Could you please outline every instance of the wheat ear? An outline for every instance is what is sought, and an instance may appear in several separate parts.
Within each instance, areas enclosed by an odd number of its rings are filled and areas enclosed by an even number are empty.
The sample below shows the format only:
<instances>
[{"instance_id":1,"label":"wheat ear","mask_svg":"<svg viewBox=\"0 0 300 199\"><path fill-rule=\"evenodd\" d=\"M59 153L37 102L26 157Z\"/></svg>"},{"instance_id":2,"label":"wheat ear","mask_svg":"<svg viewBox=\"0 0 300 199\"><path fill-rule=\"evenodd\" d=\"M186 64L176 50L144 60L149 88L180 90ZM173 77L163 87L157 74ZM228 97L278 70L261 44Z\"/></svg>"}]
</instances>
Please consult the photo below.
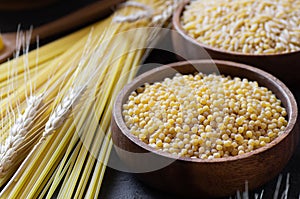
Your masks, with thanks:
<instances>
[{"instance_id":1,"label":"wheat ear","mask_svg":"<svg viewBox=\"0 0 300 199\"><path fill-rule=\"evenodd\" d=\"M139 11L133 14L126 16L118 15L113 18L113 21L116 22L120 23L127 22L134 22L143 19L151 19L152 24L161 24L168 20L172 15L176 8L184 2L184 0L167 0L163 9L162 13L155 15L153 9L145 4L133 1L129 1L122 4L117 8L130 7L134 7L142 9L142 11Z\"/></svg>"},{"instance_id":2,"label":"wheat ear","mask_svg":"<svg viewBox=\"0 0 300 199\"><path fill-rule=\"evenodd\" d=\"M152 8L142 3L141 3L134 1L128 1L124 3L119 5L118 8L129 7L134 7L142 9L142 11L139 11L133 14L128 16L118 15L113 18L113 22L119 22L117 23L128 22L133 22L141 19L150 18L154 12Z\"/></svg>"},{"instance_id":3,"label":"wheat ear","mask_svg":"<svg viewBox=\"0 0 300 199\"><path fill-rule=\"evenodd\" d=\"M164 7L163 11L160 14L152 16L152 23L156 24L160 24L166 22L171 17L173 13L184 1L185 0L172 0L170 1L166 1L165 5L166 5L166 8Z\"/></svg>"},{"instance_id":4,"label":"wheat ear","mask_svg":"<svg viewBox=\"0 0 300 199\"><path fill-rule=\"evenodd\" d=\"M27 166L31 157L32 157L34 153L41 144L45 141L48 136L52 135L55 131L57 129L63 124L70 114L72 110L72 107L76 106L76 105L79 101L83 95L86 89L86 85L84 86L79 86L75 88L70 88L69 90L69 94L65 97L62 100L57 106L52 113L49 118L45 126L44 132L38 143L36 144L22 163L14 175L8 183L9 184L5 187L9 187L10 183L13 183L14 180L18 179L22 172Z\"/></svg>"},{"instance_id":5,"label":"wheat ear","mask_svg":"<svg viewBox=\"0 0 300 199\"><path fill-rule=\"evenodd\" d=\"M74 89L75 88L70 88L70 94L63 98L62 102L58 105L50 116L45 126L45 129L42 138L42 140L46 138L46 137L50 135L63 124L68 117L73 107L77 104L84 92L85 92L86 88L85 86Z\"/></svg>"},{"instance_id":6,"label":"wheat ear","mask_svg":"<svg viewBox=\"0 0 300 199\"><path fill-rule=\"evenodd\" d=\"M16 158L18 148L19 148L25 143L23 143L28 132L32 126L35 119L38 114L39 110L43 103L43 95L38 95L40 96L30 96L27 101L27 106L23 114L20 114L11 128L9 135L6 140L5 145L1 145L0 158L0 177L3 177L6 173L9 168L14 161L15 156Z\"/></svg>"}]
</instances>

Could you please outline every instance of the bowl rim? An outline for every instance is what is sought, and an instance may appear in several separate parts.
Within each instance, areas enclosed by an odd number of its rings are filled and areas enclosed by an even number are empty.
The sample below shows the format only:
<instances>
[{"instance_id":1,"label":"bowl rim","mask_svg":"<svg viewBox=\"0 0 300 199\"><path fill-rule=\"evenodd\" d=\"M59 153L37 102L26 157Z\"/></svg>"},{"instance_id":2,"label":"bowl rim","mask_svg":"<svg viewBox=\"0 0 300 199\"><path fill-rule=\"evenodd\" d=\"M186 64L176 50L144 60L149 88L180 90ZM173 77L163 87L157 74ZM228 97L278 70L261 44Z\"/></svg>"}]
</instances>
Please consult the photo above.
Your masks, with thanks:
<instances>
[{"instance_id":1,"label":"bowl rim","mask_svg":"<svg viewBox=\"0 0 300 199\"><path fill-rule=\"evenodd\" d=\"M122 134L126 136L130 141L147 151L164 157L176 160L188 162L203 163L213 163L230 162L248 158L266 151L272 148L282 141L291 133L294 128L296 128L298 116L298 108L297 103L294 96L285 84L275 77L269 73L262 70L249 65L244 64L236 62L221 60L216 60L204 59L202 60L195 60L181 61L168 64L160 66L156 68L150 70L138 76L132 81L124 86L122 90L119 93L115 101L113 108L112 116L116 124L120 130ZM206 159L196 158L182 157L158 150L154 148L140 140L134 135L130 133L129 129L126 125L122 113L122 102L128 90L133 91L137 88L133 88L134 85L145 78L145 77L153 75L169 68L182 66L194 64L213 64L219 65L225 65L250 71L258 74L265 77L271 81L278 88L280 88L280 92L284 95L287 100L287 107L290 107L290 111L288 113L288 123L284 132L279 136L265 146L261 147L250 152L245 153L240 155L220 158Z\"/></svg>"},{"instance_id":2,"label":"bowl rim","mask_svg":"<svg viewBox=\"0 0 300 199\"><path fill-rule=\"evenodd\" d=\"M269 57L280 56L291 55L296 54L300 52L300 50L289 52L274 53L266 54L261 54L245 53L234 51L225 50L206 44L198 41L193 37L188 34L184 29L180 21L180 17L181 17L186 5L190 3L190 1L188 0L184 0L178 7L174 12L172 19L173 28L185 39L196 45L201 47L205 49L220 53L237 56L254 57Z\"/></svg>"}]
</instances>

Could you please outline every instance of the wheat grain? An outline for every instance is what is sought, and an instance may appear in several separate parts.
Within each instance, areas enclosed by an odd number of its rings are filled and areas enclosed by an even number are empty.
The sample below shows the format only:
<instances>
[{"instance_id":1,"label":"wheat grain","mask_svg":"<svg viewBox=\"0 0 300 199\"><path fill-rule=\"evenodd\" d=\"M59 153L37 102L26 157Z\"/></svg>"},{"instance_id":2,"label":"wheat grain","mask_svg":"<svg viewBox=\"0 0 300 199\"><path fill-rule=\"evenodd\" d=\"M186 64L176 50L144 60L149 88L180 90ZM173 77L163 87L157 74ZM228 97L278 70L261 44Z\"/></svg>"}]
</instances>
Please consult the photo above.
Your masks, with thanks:
<instances>
[{"instance_id":1,"label":"wheat grain","mask_svg":"<svg viewBox=\"0 0 300 199\"><path fill-rule=\"evenodd\" d=\"M119 15L118 15L113 18L113 22L123 23L124 22L133 22L142 19L149 18L152 16L153 10L152 8L144 4L134 1L128 1L124 3L119 5L118 8L130 7L134 7L142 9L142 11L139 11L133 14L127 16Z\"/></svg>"},{"instance_id":2,"label":"wheat grain","mask_svg":"<svg viewBox=\"0 0 300 199\"><path fill-rule=\"evenodd\" d=\"M0 161L0 177L2 177L6 174L7 170L11 165L14 161L14 159L17 155L16 152L20 146L21 147L24 143L23 142L27 133L31 127L32 127L39 110L43 103L43 95L38 95L40 96L30 96L28 100L27 101L27 106L23 114L18 117L14 125L12 126L9 137L6 140L5 146L1 146Z\"/></svg>"},{"instance_id":3,"label":"wheat grain","mask_svg":"<svg viewBox=\"0 0 300 199\"><path fill-rule=\"evenodd\" d=\"M55 108L54 112L50 115L49 119L46 124L42 139L43 139L50 135L63 124L69 115L73 107L77 104L84 92L86 88L87 87L84 86L76 88L71 88L68 95L64 98L63 99L61 103Z\"/></svg>"},{"instance_id":4,"label":"wheat grain","mask_svg":"<svg viewBox=\"0 0 300 199\"><path fill-rule=\"evenodd\" d=\"M166 5L162 12L158 14L153 16L152 19L152 23L156 24L158 23L162 24L163 23L171 17L173 13L179 6L180 5L185 1L182 0L175 0L171 1L166 1Z\"/></svg>"},{"instance_id":5,"label":"wheat grain","mask_svg":"<svg viewBox=\"0 0 300 199\"><path fill-rule=\"evenodd\" d=\"M61 85L65 85L65 80L70 78L75 69L77 69L76 65L70 65L78 56L80 52L66 53L61 57L73 55L72 57L67 59L70 63L66 65L64 60L61 61L51 60L51 63L44 63L45 58L41 59L34 57L30 57L31 53L27 52L26 48L23 56L13 59L10 64L5 63L4 65L11 67L11 65L16 68L20 64L22 64L23 73L17 74L20 72L10 73L7 75L9 83L7 84L9 88L12 87L13 93L14 95L9 99L10 95L4 100L7 100L9 104L15 104L16 101L18 105L12 105L19 110L18 106L23 100L23 96L19 94L23 92L26 97L28 92L32 97L27 97L27 107L22 115L16 121L14 127L13 125L11 131L9 122L15 120L13 116L14 110L10 107L10 113L6 114L7 121L4 120L3 108L1 111L1 118L2 126L6 126L1 129L4 139L6 138L5 134L8 134L6 141L7 145L6 146L12 145L13 149L6 154L8 158L2 158L4 154L1 157L1 158L4 163L4 168L0 169L6 173L0 177L0 186L4 185L10 178L18 168L21 163L26 157L37 142L43 132L44 127L51 111L51 106L56 96ZM34 93L43 93L43 98L45 99L45 103L41 103L35 117L34 114L33 101L42 96L34 97L31 95ZM20 79L20 84L26 85L22 87L9 86L14 84L14 80L17 76L11 76L10 74L16 74L24 80L24 84ZM37 68L41 68L40 65L42 61L42 66L52 67L52 69L38 74ZM15 135L17 131L19 136L12 137L11 134ZM1 150L4 153L5 149L3 144ZM24 118L28 117L36 118L32 120ZM30 62L31 58L35 60L35 63ZM72 36L69 38L72 40L77 37ZM29 134L24 137L20 137L20 135ZM87 31L80 31L79 35ZM41 79L44 84L38 83ZM27 131L21 127L27 127ZM29 76L32 74L36 75L33 77ZM30 67L35 64L34 68ZM18 60L22 60L19 64ZM23 121L24 123L20 125Z\"/></svg>"},{"instance_id":6,"label":"wheat grain","mask_svg":"<svg viewBox=\"0 0 300 199\"><path fill-rule=\"evenodd\" d=\"M61 127L61 125L65 122L72 110L72 107L76 106L84 92L85 92L86 86L81 86L83 87L71 88L70 87L68 94L62 99L61 103L59 103L50 116L45 126L44 132L43 132L42 136L39 141L33 148L25 159L12 178L13 179L17 179L19 175L20 175L22 171L29 163L30 158L34 155L34 153L45 141L48 136L52 135L55 131L56 130ZM12 179L9 184L13 182Z\"/></svg>"},{"instance_id":7,"label":"wheat grain","mask_svg":"<svg viewBox=\"0 0 300 199\"><path fill-rule=\"evenodd\" d=\"M151 19L152 24L163 24L166 20L170 18L170 17L176 9L182 2L183 4L183 0L173 0L171 1L169 0L165 2L164 6L162 6L162 12L160 9L157 13L159 14L155 14L154 10L150 7L144 4L137 2L133 1L129 1L124 3L119 6L119 8L126 7L136 7L142 9L143 9L143 11L139 11L127 16L119 15L115 16L113 19L114 22L122 23L127 22L134 22L143 19Z\"/></svg>"}]
</instances>

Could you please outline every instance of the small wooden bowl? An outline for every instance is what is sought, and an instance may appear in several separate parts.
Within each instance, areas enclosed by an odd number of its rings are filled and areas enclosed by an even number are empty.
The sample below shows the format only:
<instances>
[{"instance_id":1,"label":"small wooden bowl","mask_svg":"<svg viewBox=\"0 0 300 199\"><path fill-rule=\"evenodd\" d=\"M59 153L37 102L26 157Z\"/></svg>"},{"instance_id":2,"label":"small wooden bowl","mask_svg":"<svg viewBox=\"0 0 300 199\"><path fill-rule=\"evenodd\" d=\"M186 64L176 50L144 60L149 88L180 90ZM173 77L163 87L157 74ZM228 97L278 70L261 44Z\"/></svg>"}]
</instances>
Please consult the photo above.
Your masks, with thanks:
<instances>
[{"instance_id":1,"label":"small wooden bowl","mask_svg":"<svg viewBox=\"0 0 300 199\"><path fill-rule=\"evenodd\" d=\"M298 85L300 78L299 79L300 73L300 64L299 59L300 55L300 51L298 51L287 53L265 54L246 54L239 52L228 51L213 47L202 43L198 41L187 33L183 28L180 19L185 8L189 1L184 2L175 12L172 19L173 27L175 30L172 36L173 45L176 53L187 60L196 59L209 59L209 55L212 59L227 60L242 63L248 64L259 68L270 73L278 78L290 87L295 87Z\"/></svg>"},{"instance_id":2,"label":"small wooden bowl","mask_svg":"<svg viewBox=\"0 0 300 199\"><path fill-rule=\"evenodd\" d=\"M242 64L226 61L196 60L188 62L179 62L159 67L151 70L139 76L123 88L119 94L113 108L113 114L111 127L113 132L112 137L117 153L127 166L143 181L148 184L161 190L185 196L199 197L203 198L229 196L236 193L237 190L244 190L246 180L251 191L272 179L282 170L289 160L295 150L299 138L299 134L296 127L298 114L298 109L294 96L286 86L276 78L268 73L254 67ZM190 74L199 71L209 74L217 70L224 75L236 76L258 82L262 86L266 87L275 93L277 97L281 100L288 113L288 124L285 132L266 146L245 154L232 157L208 160L185 158L176 158L172 155L168 153L159 151L142 142L138 138L131 134L124 121L122 114L122 106L126 101L131 92L145 83L153 83L162 80L167 77L172 77L175 73ZM153 166L157 166L155 171Z\"/></svg>"}]
</instances>

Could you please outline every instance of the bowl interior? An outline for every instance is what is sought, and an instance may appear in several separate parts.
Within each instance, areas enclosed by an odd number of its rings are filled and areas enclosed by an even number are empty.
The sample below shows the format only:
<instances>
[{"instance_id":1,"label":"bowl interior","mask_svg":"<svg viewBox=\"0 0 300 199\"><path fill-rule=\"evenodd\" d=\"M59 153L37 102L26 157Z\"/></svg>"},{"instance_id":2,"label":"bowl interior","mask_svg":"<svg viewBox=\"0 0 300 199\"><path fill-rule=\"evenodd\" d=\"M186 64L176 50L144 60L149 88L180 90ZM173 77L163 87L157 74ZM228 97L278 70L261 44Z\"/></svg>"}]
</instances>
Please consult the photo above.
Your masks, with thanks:
<instances>
[{"instance_id":1,"label":"bowl interior","mask_svg":"<svg viewBox=\"0 0 300 199\"><path fill-rule=\"evenodd\" d=\"M265 146L244 154L232 157L221 158L209 160L205 160L194 158L179 157L179 159L184 161L201 162L218 162L234 160L241 158L245 158L254 154L256 154L268 149L275 145L287 136L287 135L295 126L297 119L298 113L296 101L293 95L287 87L283 83L273 76L259 69L246 65L228 61L212 60L196 60L192 61L179 62L159 67L151 70L139 76L133 81L124 87L117 98L114 109L114 116L117 124L122 131L122 133L130 139L130 140L146 150L171 158L178 158L168 153L156 150L143 142L129 132L123 119L122 112L122 104L126 103L128 97L132 91L134 91L145 83L153 83L162 80L167 77L173 77L176 73L187 74L193 74L196 72L201 72L207 74L213 73L220 74L229 75L232 77L246 78L252 81L257 81L260 86L266 87L270 90L282 101L282 105L286 108L288 115L288 124L284 134L280 135L270 143Z\"/></svg>"},{"instance_id":2,"label":"bowl interior","mask_svg":"<svg viewBox=\"0 0 300 199\"><path fill-rule=\"evenodd\" d=\"M206 49L209 49L213 51L224 53L230 55L240 56L253 57L263 57L267 56L268 57L279 56L283 56L292 54L296 54L300 51L286 52L278 53L262 54L258 54L244 53L235 51L231 51L225 50L212 46L206 44L198 41L193 37L189 35L183 27L181 22L181 18L183 13L185 9L185 6L189 4L191 2L189 1L184 1L177 9L174 14L172 20L174 28L177 32L187 40L192 43L198 46L200 46Z\"/></svg>"},{"instance_id":3,"label":"bowl interior","mask_svg":"<svg viewBox=\"0 0 300 199\"><path fill-rule=\"evenodd\" d=\"M285 83L292 91L296 91L299 80L299 69L300 65L299 58L300 51L286 52L277 53L269 54L258 54L244 53L233 51L224 50L219 48L214 47L198 41L187 33L183 28L181 22L181 17L186 5L189 1L187 1L180 6L178 8L174 13L172 20L174 30L172 34L172 42L175 52L180 55L180 60L182 60L181 57L183 57L187 60L204 59L208 59L207 56L208 54L212 59L221 60L227 60L235 62L247 64L261 69L275 76Z\"/></svg>"}]
</instances>

